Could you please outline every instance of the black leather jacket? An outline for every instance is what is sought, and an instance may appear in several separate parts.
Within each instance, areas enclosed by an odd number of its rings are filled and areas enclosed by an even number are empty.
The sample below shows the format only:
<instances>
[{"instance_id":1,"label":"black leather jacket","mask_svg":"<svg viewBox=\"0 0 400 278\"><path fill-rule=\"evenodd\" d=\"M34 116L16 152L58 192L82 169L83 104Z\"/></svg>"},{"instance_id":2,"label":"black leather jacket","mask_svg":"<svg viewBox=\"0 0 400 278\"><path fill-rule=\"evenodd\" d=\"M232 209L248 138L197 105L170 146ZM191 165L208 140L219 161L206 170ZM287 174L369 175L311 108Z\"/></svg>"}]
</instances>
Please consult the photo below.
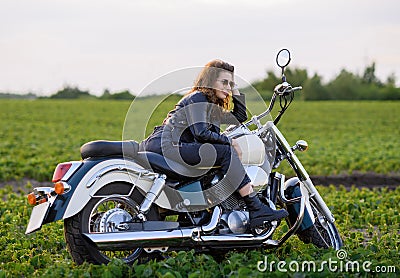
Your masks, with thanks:
<instances>
[{"instance_id":1,"label":"black leather jacket","mask_svg":"<svg viewBox=\"0 0 400 278\"><path fill-rule=\"evenodd\" d=\"M233 95L233 102L234 106L233 111L224 111L218 106L209 102L206 97L202 92L196 91L183 98L176 104L175 109L169 112L162 126L156 127L153 133L148 139L161 139L156 137L163 137L160 144L166 147L172 143L174 144L199 142L200 143L223 144L231 144L230 138L220 133L220 124L238 124L244 122L247 118L245 102L245 98L243 94L237 96Z\"/></svg>"}]
</instances>

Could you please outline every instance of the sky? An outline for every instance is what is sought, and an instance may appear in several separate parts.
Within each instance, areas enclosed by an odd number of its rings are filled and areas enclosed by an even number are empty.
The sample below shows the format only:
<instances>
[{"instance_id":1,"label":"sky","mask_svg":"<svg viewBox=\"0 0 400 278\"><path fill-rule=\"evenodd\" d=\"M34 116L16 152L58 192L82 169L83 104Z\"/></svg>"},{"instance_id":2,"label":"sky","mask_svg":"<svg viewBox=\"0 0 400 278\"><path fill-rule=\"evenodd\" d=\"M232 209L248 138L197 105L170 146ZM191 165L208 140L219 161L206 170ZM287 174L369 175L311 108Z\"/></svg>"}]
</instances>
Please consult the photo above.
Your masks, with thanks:
<instances>
[{"instance_id":1,"label":"sky","mask_svg":"<svg viewBox=\"0 0 400 278\"><path fill-rule=\"evenodd\" d=\"M306 68L310 76L318 72L326 83L344 69L361 74L366 67L375 61L377 75L383 82L391 74L395 74L399 86L400 73L400 0L342 0L328 1L306 0L170 0L166 1L142 0L0 0L0 92L21 93L33 92L38 95L49 95L66 86L76 86L95 95L101 95L105 89L115 92L127 90L137 95L161 76L185 68L202 66L212 59L219 58L235 65L236 74L250 82L264 78L267 70L279 71L275 64L275 56L280 48L289 48L292 54L291 67Z\"/></svg>"}]
</instances>

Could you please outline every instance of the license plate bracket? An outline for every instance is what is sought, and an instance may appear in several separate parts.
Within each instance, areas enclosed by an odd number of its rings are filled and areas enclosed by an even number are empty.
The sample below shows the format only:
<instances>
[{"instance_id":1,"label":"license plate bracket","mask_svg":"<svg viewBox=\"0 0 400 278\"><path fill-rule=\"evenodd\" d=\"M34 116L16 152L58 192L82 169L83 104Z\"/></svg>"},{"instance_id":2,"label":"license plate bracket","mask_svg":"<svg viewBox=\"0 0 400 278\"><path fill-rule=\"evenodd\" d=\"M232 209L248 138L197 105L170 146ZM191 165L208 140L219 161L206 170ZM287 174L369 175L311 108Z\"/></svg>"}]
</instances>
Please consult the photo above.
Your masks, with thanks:
<instances>
[{"instance_id":1,"label":"license plate bracket","mask_svg":"<svg viewBox=\"0 0 400 278\"><path fill-rule=\"evenodd\" d=\"M50 202L46 202L33 207L29 222L26 230L25 234L29 234L40 229L42 225L43 221L47 214L48 209L50 206Z\"/></svg>"}]
</instances>

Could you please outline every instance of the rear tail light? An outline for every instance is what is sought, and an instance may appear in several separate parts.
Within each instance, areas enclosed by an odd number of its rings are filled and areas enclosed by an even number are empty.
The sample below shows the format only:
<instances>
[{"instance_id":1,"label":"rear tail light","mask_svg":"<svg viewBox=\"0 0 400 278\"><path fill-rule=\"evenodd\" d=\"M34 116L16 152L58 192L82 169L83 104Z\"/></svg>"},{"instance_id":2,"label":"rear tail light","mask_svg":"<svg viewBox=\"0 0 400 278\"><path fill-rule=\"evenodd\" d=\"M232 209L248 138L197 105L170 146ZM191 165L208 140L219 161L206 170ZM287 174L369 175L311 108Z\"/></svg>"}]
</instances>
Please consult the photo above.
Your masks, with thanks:
<instances>
[{"instance_id":1,"label":"rear tail light","mask_svg":"<svg viewBox=\"0 0 400 278\"><path fill-rule=\"evenodd\" d=\"M56 196L66 193L71 189L71 186L66 182L79 168L83 163L79 161L73 161L71 162L67 162L58 164L55 170L53 175L52 182L54 183L54 187L38 187L34 188L34 192L28 194L27 198L30 205L34 205L41 204L45 202L49 201L53 202Z\"/></svg>"},{"instance_id":2,"label":"rear tail light","mask_svg":"<svg viewBox=\"0 0 400 278\"><path fill-rule=\"evenodd\" d=\"M60 181L68 171L71 168L72 164L73 163L69 162L67 163L62 163L58 164L53 175L52 182L55 183Z\"/></svg>"}]
</instances>

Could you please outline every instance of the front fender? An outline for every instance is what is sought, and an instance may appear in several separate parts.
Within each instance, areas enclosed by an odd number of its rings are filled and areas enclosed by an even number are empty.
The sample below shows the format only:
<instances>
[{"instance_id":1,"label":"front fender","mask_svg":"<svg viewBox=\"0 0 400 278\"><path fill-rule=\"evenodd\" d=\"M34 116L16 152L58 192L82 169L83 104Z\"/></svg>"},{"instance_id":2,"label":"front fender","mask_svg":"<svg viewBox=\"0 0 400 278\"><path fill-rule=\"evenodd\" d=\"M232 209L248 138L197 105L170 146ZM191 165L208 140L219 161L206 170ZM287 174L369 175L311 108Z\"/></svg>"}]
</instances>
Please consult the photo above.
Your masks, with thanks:
<instances>
[{"instance_id":1,"label":"front fender","mask_svg":"<svg viewBox=\"0 0 400 278\"><path fill-rule=\"evenodd\" d=\"M314 224L314 215L310 205L308 192L304 186L301 182L298 177L294 177L289 179L285 182L285 194L287 199L291 199L302 196L306 196L306 202L303 220L298 229L297 232L302 231L308 228ZM290 213L288 218L290 226L291 226L295 223L300 210L300 203L287 204L287 211Z\"/></svg>"}]
</instances>

